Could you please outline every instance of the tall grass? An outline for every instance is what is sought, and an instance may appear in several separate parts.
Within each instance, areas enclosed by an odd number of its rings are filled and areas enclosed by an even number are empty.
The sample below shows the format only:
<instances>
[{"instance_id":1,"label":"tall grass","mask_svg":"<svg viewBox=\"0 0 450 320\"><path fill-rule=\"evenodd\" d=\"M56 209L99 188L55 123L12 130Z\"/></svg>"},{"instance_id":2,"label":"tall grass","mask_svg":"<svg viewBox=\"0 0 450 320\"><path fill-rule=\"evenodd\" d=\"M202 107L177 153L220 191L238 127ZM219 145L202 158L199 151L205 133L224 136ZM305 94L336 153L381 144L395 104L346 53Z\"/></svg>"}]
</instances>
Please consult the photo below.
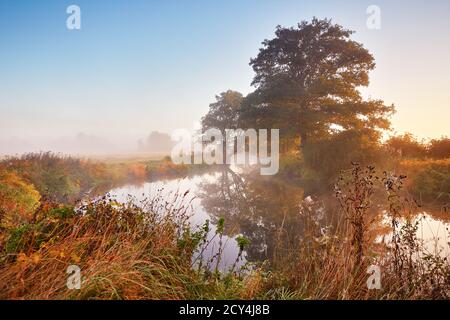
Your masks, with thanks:
<instances>
[{"instance_id":1,"label":"tall grass","mask_svg":"<svg viewBox=\"0 0 450 320\"><path fill-rule=\"evenodd\" d=\"M335 188L337 202L334 211L324 217L322 204L307 197L299 205L297 219L303 231L293 235L283 223L277 230L272 258L244 274L236 270L237 262L228 270L222 271L218 269L223 249L207 261L202 254L211 243L207 236L210 229L207 222L201 229L194 229L188 222L187 206L148 199L140 203L132 202L121 204L107 197L83 202L73 206L45 197L39 198L37 191L24 182L53 172L51 168L69 167L73 178L87 173L82 170L93 168L81 160L56 159L51 155L41 154L2 162L7 174L0 175L1 194L13 197L16 191L25 192L21 206L0 206L0 298L7 299L285 299L448 299L450 295L450 265L447 257L425 251L421 242L416 236L417 222L413 218L418 205L404 191L405 177L376 171L373 167L362 167L355 163L350 170L341 172ZM375 242L380 217L375 214L382 201L390 221L388 242ZM75 264L81 268L83 279L81 290L68 290L66 267ZM372 265L378 265L382 272L382 289L371 290L367 287L368 269ZM240 248L236 261L240 260L248 243L244 237L237 240ZM215 237L222 240L225 221L219 220ZM11 219L19 214L21 219Z\"/></svg>"},{"instance_id":2,"label":"tall grass","mask_svg":"<svg viewBox=\"0 0 450 320\"><path fill-rule=\"evenodd\" d=\"M145 209L132 203L120 204L106 197L99 200L87 203L76 209L46 202L37 213L37 221L7 230L7 236L1 244L3 253L0 257L0 298L7 299L186 299L242 297L248 294L249 287L243 285L243 281L230 272L225 282L221 276L214 276L205 268L193 269L192 264L194 254L198 249L202 233L193 232L187 222L188 216L183 208L172 209L160 215L151 201L146 203ZM81 269L83 280L80 290L69 290L66 285L67 277L66 270L69 265L78 265ZM253 281L250 275L244 282Z\"/></svg>"},{"instance_id":3,"label":"tall grass","mask_svg":"<svg viewBox=\"0 0 450 320\"><path fill-rule=\"evenodd\" d=\"M377 174L374 167L361 168L359 164L354 164L352 169L341 174L336 185L336 195L340 204L340 210L334 213L339 217L336 224L318 222L320 213L323 208L319 202L305 201L300 205L298 217L306 227L306 231L294 241L283 236L283 231L281 226L277 247L263 296L272 299L440 299L450 299L450 265L448 257L442 256L439 251L427 252L422 243L417 237L417 222L413 218L417 210L417 203L403 193L404 176L397 176L386 173ZM376 226L380 217L375 216L375 195L378 191L384 194L390 221L390 236L388 241L380 243L375 241L377 233ZM367 282L370 274L366 273L372 265L380 267L382 288L378 289L369 289ZM401 222L406 216L406 223Z\"/></svg>"}]
</instances>

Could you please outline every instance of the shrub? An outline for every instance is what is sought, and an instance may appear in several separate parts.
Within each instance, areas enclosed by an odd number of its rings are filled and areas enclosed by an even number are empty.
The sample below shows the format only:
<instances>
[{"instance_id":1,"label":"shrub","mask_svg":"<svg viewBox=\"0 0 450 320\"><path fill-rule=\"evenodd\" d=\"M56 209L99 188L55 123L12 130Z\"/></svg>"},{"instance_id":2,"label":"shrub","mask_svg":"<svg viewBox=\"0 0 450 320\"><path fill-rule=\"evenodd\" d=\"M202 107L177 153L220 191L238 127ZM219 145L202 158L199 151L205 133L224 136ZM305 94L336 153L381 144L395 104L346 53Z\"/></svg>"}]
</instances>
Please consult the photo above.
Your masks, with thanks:
<instances>
[{"instance_id":1,"label":"shrub","mask_svg":"<svg viewBox=\"0 0 450 320\"><path fill-rule=\"evenodd\" d=\"M399 171L405 174L409 177L406 186L411 193L416 197L424 201L429 201L436 200L442 202L448 202L450 189L450 159L446 159L444 160L426 160L422 161L416 160L408 160L400 162Z\"/></svg>"},{"instance_id":2,"label":"shrub","mask_svg":"<svg viewBox=\"0 0 450 320\"><path fill-rule=\"evenodd\" d=\"M428 154L431 158L438 159L445 159L450 158L450 139L446 137L443 137L439 139L434 139L429 142L428 147Z\"/></svg>"},{"instance_id":3,"label":"shrub","mask_svg":"<svg viewBox=\"0 0 450 320\"><path fill-rule=\"evenodd\" d=\"M401 136L394 136L387 140L386 145L390 148L401 154L402 157L407 158L422 158L426 157L427 153L427 148L425 143L417 141L417 139L410 133L406 133Z\"/></svg>"},{"instance_id":4,"label":"shrub","mask_svg":"<svg viewBox=\"0 0 450 320\"><path fill-rule=\"evenodd\" d=\"M21 178L14 172L5 172L0 170L0 225L7 226L16 225L20 223L31 219L33 213L39 204L40 195L31 184L28 183Z\"/></svg>"}]
</instances>

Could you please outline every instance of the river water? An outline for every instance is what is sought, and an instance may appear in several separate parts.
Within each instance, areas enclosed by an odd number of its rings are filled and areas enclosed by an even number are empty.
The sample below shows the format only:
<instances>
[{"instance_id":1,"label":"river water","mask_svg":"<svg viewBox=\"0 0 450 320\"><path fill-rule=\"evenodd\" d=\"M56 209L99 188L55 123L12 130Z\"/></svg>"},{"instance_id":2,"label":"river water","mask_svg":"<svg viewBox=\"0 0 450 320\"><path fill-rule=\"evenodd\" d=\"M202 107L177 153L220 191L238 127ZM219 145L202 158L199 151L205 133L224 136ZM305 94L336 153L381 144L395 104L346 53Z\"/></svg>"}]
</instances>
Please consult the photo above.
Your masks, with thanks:
<instances>
[{"instance_id":1,"label":"river water","mask_svg":"<svg viewBox=\"0 0 450 320\"><path fill-rule=\"evenodd\" d=\"M217 261L215 256L221 245L223 252L219 265L219 270L226 270L235 264L238 268L248 261L253 262L270 259L274 249L274 232L282 225L288 234L294 235L301 234L303 227L294 217L298 216L299 204L304 200L303 189L288 186L282 183L276 183L269 179L256 182L231 172L214 172L180 179L161 180L139 184L131 184L110 190L109 195L121 202L127 202L131 198L138 203L144 199L159 198L164 201L178 205L188 205L189 221L194 228L200 228L207 219L211 221L211 230L208 235L210 243L203 254L203 259L212 261L213 266ZM425 248L430 252L439 252L449 257L449 230L450 212L441 212L437 215L424 212L420 212L416 219L420 219L416 237L423 240ZM239 249L236 239L238 235L243 235L252 242L238 260ZM221 239L216 234L218 217L225 217L225 234ZM317 209L318 221L326 226L332 219L323 215L323 210ZM388 224L386 217L380 223ZM187 196L180 198L180 194Z\"/></svg>"},{"instance_id":2,"label":"river water","mask_svg":"<svg viewBox=\"0 0 450 320\"><path fill-rule=\"evenodd\" d=\"M235 239L238 235L231 236L223 235L222 239L215 235L217 230L216 224L214 222L216 217L212 216L205 208L202 204L203 200L199 195L201 192L201 186L205 183L213 183L218 180L218 174L211 173L182 179L162 180L140 184L132 184L123 186L110 191L109 195L119 202L125 203L131 199L137 203L139 203L145 199L153 199L158 198L169 203L176 202L175 206L189 205L187 212L190 216L190 223L195 228L201 228L207 219L211 221L210 226L210 231L208 235L209 244L203 253L204 259L209 260L213 258L217 252L222 241L223 252L222 257L219 263L219 269L224 270L228 269L235 263L237 268L244 265L246 261L246 251L241 255L240 259L236 262L239 253L238 245ZM211 264L215 266L218 258L214 258ZM185 198L178 195L186 194Z\"/></svg>"}]
</instances>

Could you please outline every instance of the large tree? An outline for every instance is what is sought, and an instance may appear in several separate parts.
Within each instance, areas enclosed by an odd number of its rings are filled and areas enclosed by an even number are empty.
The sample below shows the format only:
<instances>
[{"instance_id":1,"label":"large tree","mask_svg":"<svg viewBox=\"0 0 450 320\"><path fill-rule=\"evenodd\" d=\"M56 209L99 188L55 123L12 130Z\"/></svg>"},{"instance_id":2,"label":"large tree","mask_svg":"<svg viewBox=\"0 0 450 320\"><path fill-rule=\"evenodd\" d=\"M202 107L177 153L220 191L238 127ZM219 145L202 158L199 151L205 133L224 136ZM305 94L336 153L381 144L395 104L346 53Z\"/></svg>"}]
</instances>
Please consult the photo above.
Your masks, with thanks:
<instances>
[{"instance_id":1,"label":"large tree","mask_svg":"<svg viewBox=\"0 0 450 320\"><path fill-rule=\"evenodd\" d=\"M394 112L394 106L387 106L380 100L364 100L358 89L369 84L369 71L375 68L374 58L363 45L350 39L353 32L331 22L331 20L319 20L315 18L310 22L301 22L296 28L287 28L277 27L274 39L264 41L259 53L250 63L256 74L252 83L256 87L256 91L246 97L242 115L248 126L280 128L283 137L294 136L300 137L302 147L313 139L327 137L339 131L352 130L371 130L373 134L390 127L388 116Z\"/></svg>"}]
</instances>

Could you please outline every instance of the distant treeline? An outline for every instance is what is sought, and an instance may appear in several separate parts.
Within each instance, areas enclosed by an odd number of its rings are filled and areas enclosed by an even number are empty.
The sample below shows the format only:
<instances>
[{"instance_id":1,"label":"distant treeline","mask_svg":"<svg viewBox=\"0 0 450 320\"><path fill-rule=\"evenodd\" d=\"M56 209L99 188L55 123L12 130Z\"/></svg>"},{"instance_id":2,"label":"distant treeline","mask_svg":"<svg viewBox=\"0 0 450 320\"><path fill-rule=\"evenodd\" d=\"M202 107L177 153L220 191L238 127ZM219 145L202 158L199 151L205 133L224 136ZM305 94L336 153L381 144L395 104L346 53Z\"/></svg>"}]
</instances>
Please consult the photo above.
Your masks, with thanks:
<instances>
[{"instance_id":1,"label":"distant treeline","mask_svg":"<svg viewBox=\"0 0 450 320\"><path fill-rule=\"evenodd\" d=\"M404 135L394 136L387 140L386 145L399 152L402 157L411 158L416 158L423 159L421 158L443 159L450 158L450 140L448 137L444 136L439 139L433 139L427 142L422 140L422 141L417 140L411 133L405 133Z\"/></svg>"}]
</instances>

